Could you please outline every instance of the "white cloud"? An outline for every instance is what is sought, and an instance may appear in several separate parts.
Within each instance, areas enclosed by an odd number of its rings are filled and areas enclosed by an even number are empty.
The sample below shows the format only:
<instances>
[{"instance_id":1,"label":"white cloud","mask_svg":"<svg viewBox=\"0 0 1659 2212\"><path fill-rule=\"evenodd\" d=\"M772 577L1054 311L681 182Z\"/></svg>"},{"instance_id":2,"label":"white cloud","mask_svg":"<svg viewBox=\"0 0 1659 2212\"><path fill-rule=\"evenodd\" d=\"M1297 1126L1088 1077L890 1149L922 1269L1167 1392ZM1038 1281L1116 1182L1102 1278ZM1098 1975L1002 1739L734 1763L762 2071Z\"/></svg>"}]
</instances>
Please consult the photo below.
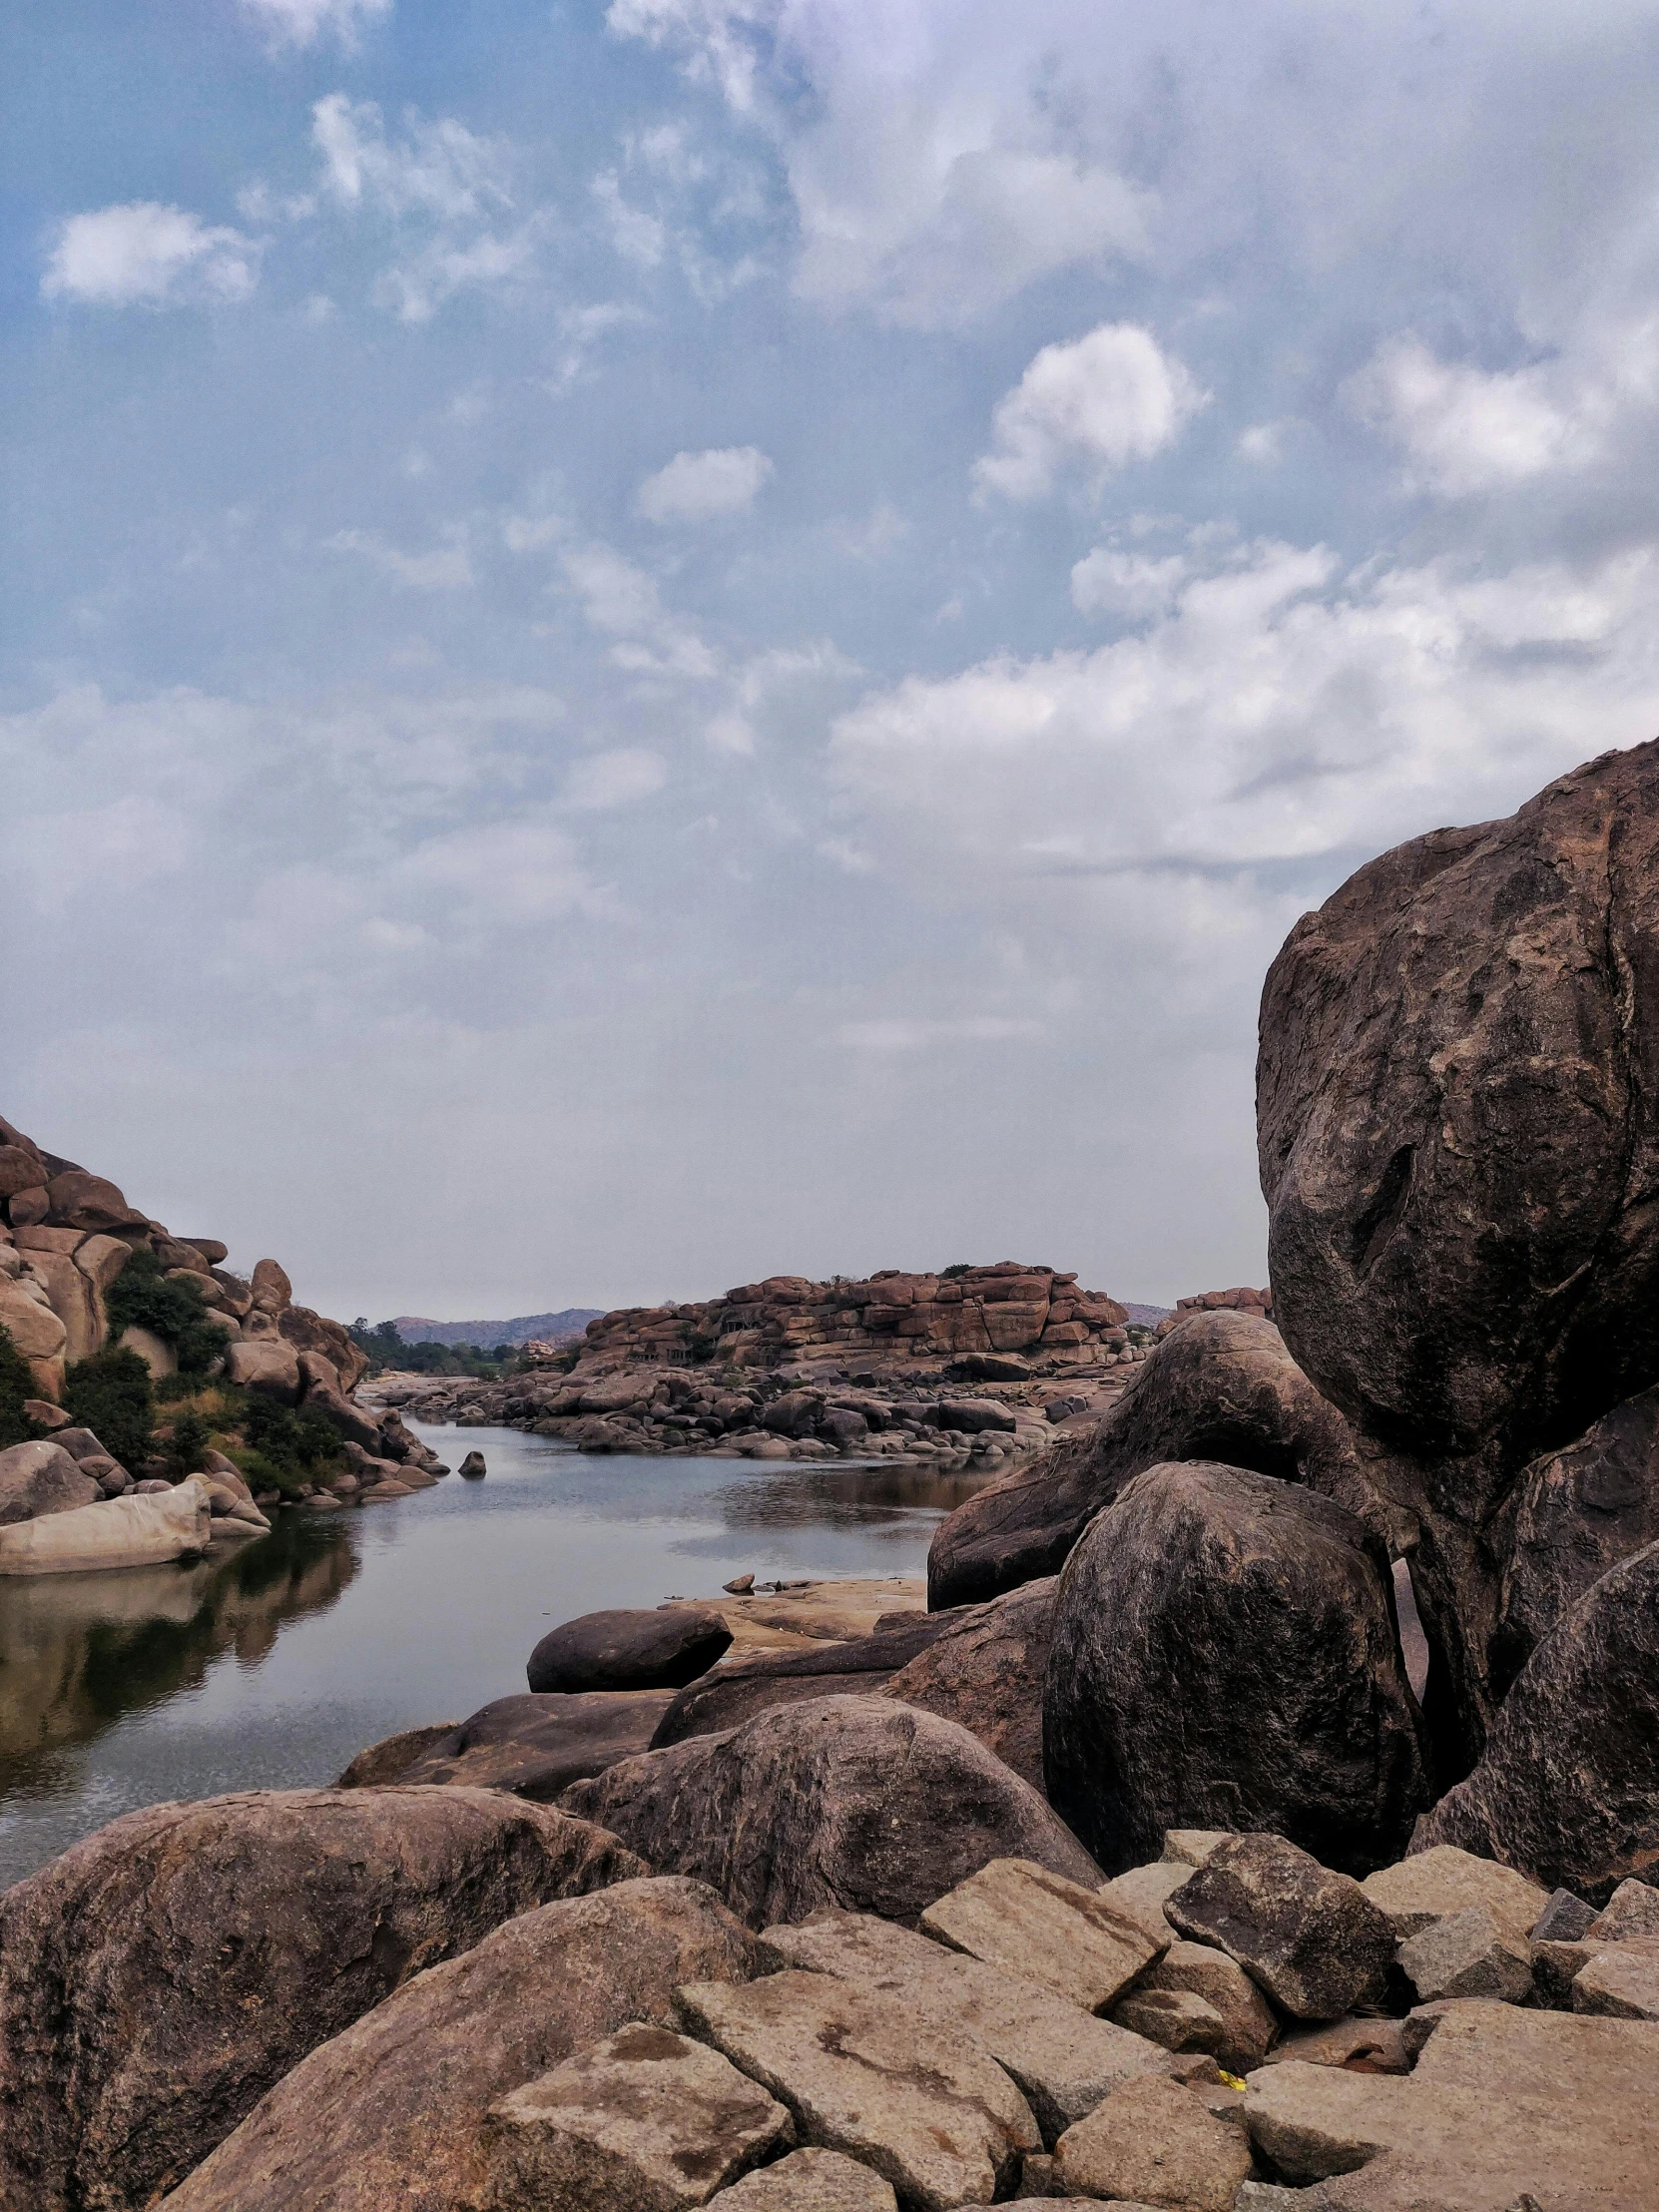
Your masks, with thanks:
<instances>
[{"instance_id":1,"label":"white cloud","mask_svg":"<svg viewBox=\"0 0 1659 2212\"><path fill-rule=\"evenodd\" d=\"M421 842L384 873L381 892L408 896L426 904L441 899L450 926L458 916L472 926L528 924L578 912L601 918L617 912L615 895L592 881L567 830L529 811L507 821L460 828Z\"/></svg>"},{"instance_id":2,"label":"white cloud","mask_svg":"<svg viewBox=\"0 0 1659 2212\"><path fill-rule=\"evenodd\" d=\"M174 206L137 201L75 216L62 225L42 281L42 295L110 306L235 302L249 298L257 283L261 247L233 229L206 226L196 215Z\"/></svg>"},{"instance_id":3,"label":"white cloud","mask_svg":"<svg viewBox=\"0 0 1659 2212\"><path fill-rule=\"evenodd\" d=\"M1451 497L1525 481L1558 468L1579 465L1597 455L1608 410L1604 395L1582 389L1565 403L1551 394L1552 375L1546 366L1499 372L1439 361L1416 338L1404 337L1383 348L1346 387L1355 411L1404 448L1414 480Z\"/></svg>"},{"instance_id":4,"label":"white cloud","mask_svg":"<svg viewBox=\"0 0 1659 2212\"><path fill-rule=\"evenodd\" d=\"M648 573L602 542L570 547L561 554L561 567L566 583L576 593L589 626L618 640L610 652L614 664L638 675L706 680L719 676L721 662L688 622L663 608L657 583Z\"/></svg>"},{"instance_id":5,"label":"white cloud","mask_svg":"<svg viewBox=\"0 0 1659 2212\"><path fill-rule=\"evenodd\" d=\"M1168 449L1208 398L1181 362L1163 351L1151 332L1138 324L1104 324L1073 342L1047 345L1029 363L1018 385L999 402L993 418L993 448L973 465L977 490L1023 501L1046 497L1067 473L1093 488L1110 472Z\"/></svg>"},{"instance_id":6,"label":"white cloud","mask_svg":"<svg viewBox=\"0 0 1659 2212\"><path fill-rule=\"evenodd\" d=\"M243 9L268 35L275 47L306 48L330 34L346 49L356 46L362 27L391 15L394 0L242 0Z\"/></svg>"},{"instance_id":7,"label":"white cloud","mask_svg":"<svg viewBox=\"0 0 1659 2212\"><path fill-rule=\"evenodd\" d=\"M1188 574L1188 561L1180 554L1158 558L1099 547L1075 564L1071 572L1071 598L1079 612L1104 613L1135 619L1163 613L1172 604Z\"/></svg>"},{"instance_id":8,"label":"white cloud","mask_svg":"<svg viewBox=\"0 0 1659 2212\"><path fill-rule=\"evenodd\" d=\"M763 485L774 475L774 463L759 447L751 446L678 452L669 463L641 483L635 500L640 513L655 523L694 522L748 511Z\"/></svg>"},{"instance_id":9,"label":"white cloud","mask_svg":"<svg viewBox=\"0 0 1659 2212\"><path fill-rule=\"evenodd\" d=\"M349 528L333 534L325 542L329 550L355 553L395 582L423 591L470 587L474 579L464 530L450 530L445 544L424 553L409 554L388 542L379 531Z\"/></svg>"},{"instance_id":10,"label":"white cloud","mask_svg":"<svg viewBox=\"0 0 1659 2212\"><path fill-rule=\"evenodd\" d=\"M666 228L659 218L630 204L623 196L616 171L606 171L594 178L590 190L603 213L618 253L645 269L654 269L662 262L667 241Z\"/></svg>"},{"instance_id":11,"label":"white cloud","mask_svg":"<svg viewBox=\"0 0 1659 2212\"><path fill-rule=\"evenodd\" d=\"M589 756L575 764L566 777L561 802L568 811L583 813L601 812L636 803L660 792L667 782L667 765L659 753L639 748L618 748Z\"/></svg>"}]
</instances>

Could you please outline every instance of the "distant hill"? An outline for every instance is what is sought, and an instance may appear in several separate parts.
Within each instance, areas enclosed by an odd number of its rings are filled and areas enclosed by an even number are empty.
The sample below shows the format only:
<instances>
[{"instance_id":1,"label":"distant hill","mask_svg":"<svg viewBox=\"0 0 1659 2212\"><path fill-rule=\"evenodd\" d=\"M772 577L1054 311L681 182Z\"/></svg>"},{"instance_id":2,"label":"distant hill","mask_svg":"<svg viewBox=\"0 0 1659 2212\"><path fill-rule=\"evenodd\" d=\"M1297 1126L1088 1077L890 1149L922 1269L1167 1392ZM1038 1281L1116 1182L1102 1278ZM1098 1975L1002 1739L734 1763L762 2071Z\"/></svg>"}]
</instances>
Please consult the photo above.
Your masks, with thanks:
<instances>
[{"instance_id":1,"label":"distant hill","mask_svg":"<svg viewBox=\"0 0 1659 2212\"><path fill-rule=\"evenodd\" d=\"M1172 1309L1143 1303L1124 1302L1126 1311L1131 1322L1148 1327L1155 1327Z\"/></svg>"},{"instance_id":2,"label":"distant hill","mask_svg":"<svg viewBox=\"0 0 1659 2212\"><path fill-rule=\"evenodd\" d=\"M485 1350L502 1345L519 1345L532 1340L551 1342L581 1337L589 1322L599 1317L600 1309L568 1309L557 1312L517 1317L509 1320L446 1323L407 1315L394 1317L393 1325L405 1343L434 1342L450 1348L462 1342Z\"/></svg>"}]
</instances>

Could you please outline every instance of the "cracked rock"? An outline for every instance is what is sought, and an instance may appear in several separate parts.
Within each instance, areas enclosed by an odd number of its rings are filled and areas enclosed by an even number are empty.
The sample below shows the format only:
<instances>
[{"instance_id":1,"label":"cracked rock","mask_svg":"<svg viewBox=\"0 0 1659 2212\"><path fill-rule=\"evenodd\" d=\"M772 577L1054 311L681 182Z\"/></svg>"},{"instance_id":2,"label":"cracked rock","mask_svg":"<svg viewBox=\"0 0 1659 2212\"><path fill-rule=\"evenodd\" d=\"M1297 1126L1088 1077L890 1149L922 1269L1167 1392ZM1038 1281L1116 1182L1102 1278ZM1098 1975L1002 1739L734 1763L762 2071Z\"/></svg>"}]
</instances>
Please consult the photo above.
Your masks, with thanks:
<instances>
[{"instance_id":1,"label":"cracked rock","mask_svg":"<svg viewBox=\"0 0 1659 2212\"><path fill-rule=\"evenodd\" d=\"M1396 1960L1423 2002L1456 1997L1487 1997L1510 2003L1520 2003L1533 1985L1532 1953L1525 1939L1509 1934L1484 1906L1472 1906L1439 1919L1400 1945Z\"/></svg>"},{"instance_id":2,"label":"cracked rock","mask_svg":"<svg viewBox=\"0 0 1659 2212\"><path fill-rule=\"evenodd\" d=\"M1339 2019L1382 1975L1394 1956L1395 1942L1390 1923L1354 1880L1328 1869L1279 1836L1238 1835L1217 1846L1204 1866L1168 1902L1165 1913L1180 1932L1229 1952L1282 2009L1304 2019Z\"/></svg>"},{"instance_id":3,"label":"cracked rock","mask_svg":"<svg viewBox=\"0 0 1659 2212\"><path fill-rule=\"evenodd\" d=\"M1252 2172L1251 2147L1240 2129L1208 2111L1190 2091L1168 2080L1142 2079L1125 2084L1062 2137L1056 2151L1056 2170L1065 2194L1181 2208L1181 2212L1232 2212L1237 2190Z\"/></svg>"},{"instance_id":4,"label":"cracked rock","mask_svg":"<svg viewBox=\"0 0 1659 2212\"><path fill-rule=\"evenodd\" d=\"M1104 2010L1167 1945L1103 1900L1102 1895L1023 1859L995 1859L924 1910L919 1919L923 1930L951 1947L1044 1983L1088 2011Z\"/></svg>"}]
</instances>

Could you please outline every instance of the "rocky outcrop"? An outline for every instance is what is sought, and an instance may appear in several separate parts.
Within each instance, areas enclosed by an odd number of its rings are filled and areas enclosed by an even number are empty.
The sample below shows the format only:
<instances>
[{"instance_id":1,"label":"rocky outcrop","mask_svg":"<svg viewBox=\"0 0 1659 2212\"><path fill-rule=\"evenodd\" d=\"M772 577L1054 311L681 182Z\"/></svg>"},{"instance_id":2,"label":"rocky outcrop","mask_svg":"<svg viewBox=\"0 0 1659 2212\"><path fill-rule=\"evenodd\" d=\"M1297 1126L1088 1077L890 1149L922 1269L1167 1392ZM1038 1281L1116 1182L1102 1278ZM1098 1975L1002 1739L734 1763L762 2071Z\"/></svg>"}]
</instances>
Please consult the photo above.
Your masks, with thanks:
<instances>
[{"instance_id":1,"label":"rocky outcrop","mask_svg":"<svg viewBox=\"0 0 1659 2212\"><path fill-rule=\"evenodd\" d=\"M761 1963L758 1944L702 1884L643 1878L509 1920L462 1956L417 1975L380 2005L298 2063L166 2203L166 2212L494 2212L498 2202L490 2152L492 2105L632 2021L670 2025L678 1987L744 1981Z\"/></svg>"},{"instance_id":2,"label":"rocky outcrop","mask_svg":"<svg viewBox=\"0 0 1659 2212\"><path fill-rule=\"evenodd\" d=\"M677 1690L706 1673L732 1645L732 1635L718 1611L680 1607L672 1609L615 1609L587 1614L559 1625L538 1641L527 1664L528 1687L533 1692L597 1692Z\"/></svg>"},{"instance_id":3,"label":"rocky outcrop","mask_svg":"<svg viewBox=\"0 0 1659 2212\"><path fill-rule=\"evenodd\" d=\"M967 1729L999 1759L1039 1791L1044 1787L1042 1760L1042 1708L1057 1583L1051 1578L1028 1584L988 1604L928 1618L940 1622L940 1632L881 1686L881 1694L927 1711Z\"/></svg>"},{"instance_id":4,"label":"rocky outcrop","mask_svg":"<svg viewBox=\"0 0 1659 2212\"><path fill-rule=\"evenodd\" d=\"M1056 1597L1044 1712L1044 1766L1050 1800L1109 1874L1148 1860L1167 1828L1274 1829L1333 1865L1362 1874L1398 1856L1428 1799L1417 1711L1403 1673L1385 1554L1354 1515L1302 1485L1238 1468L1195 1460L1146 1469L1092 1525L1068 1561Z\"/></svg>"},{"instance_id":5,"label":"rocky outcrop","mask_svg":"<svg viewBox=\"0 0 1659 2212\"><path fill-rule=\"evenodd\" d=\"M868 1635L825 1643L819 1647L764 1651L728 1661L679 1693L663 1717L652 1744L652 1749L729 1729L772 1707L832 1696L869 1694L886 1689L895 1676L946 1632L950 1618L919 1613L904 1615Z\"/></svg>"},{"instance_id":6,"label":"rocky outcrop","mask_svg":"<svg viewBox=\"0 0 1659 2212\"><path fill-rule=\"evenodd\" d=\"M0 1452L0 1527L89 1505L103 1496L99 1483L90 1475L83 1473L76 1457L55 1440L45 1439L16 1444Z\"/></svg>"},{"instance_id":7,"label":"rocky outcrop","mask_svg":"<svg viewBox=\"0 0 1659 2212\"><path fill-rule=\"evenodd\" d=\"M909 1924L941 1892L993 1857L1024 1857L1081 1882L1099 1879L1086 1853L1038 1795L964 1730L935 1717L876 1697L835 1697L766 1711L730 1732L691 1739L622 1763L565 1794L565 1807L611 1830L654 1865L708 1882L755 1928L830 1908L868 1912Z\"/></svg>"},{"instance_id":8,"label":"rocky outcrop","mask_svg":"<svg viewBox=\"0 0 1659 2212\"><path fill-rule=\"evenodd\" d=\"M119 1819L0 1897L0 2203L106 2212L147 2205L195 2167L298 2061L426 1967L467 1949L515 1914L648 1871L613 1839L568 1816L484 1791L265 1792L148 1809Z\"/></svg>"},{"instance_id":9,"label":"rocky outcrop","mask_svg":"<svg viewBox=\"0 0 1659 2212\"><path fill-rule=\"evenodd\" d=\"M1380 1990L1397 1944L1389 1919L1354 1880L1323 1865L1279 1835L1259 1832L1222 1838L1203 1865L1165 1903L1166 1918L1187 1936L1220 1949L1238 1961L1281 2008L1299 2020L1336 2020L1352 2010L1361 1998Z\"/></svg>"},{"instance_id":10,"label":"rocky outcrop","mask_svg":"<svg viewBox=\"0 0 1659 2212\"><path fill-rule=\"evenodd\" d=\"M1377 1503L1347 1423L1298 1368L1273 1325L1254 1313L1220 1310L1198 1313L1158 1344L1114 1406L1094 1425L1066 1437L1037 1459L1004 1475L951 1514L935 1534L928 1561L929 1603L933 1608L982 1601L1025 1582L1058 1572L1088 1521L1146 1467L1167 1460L1210 1459L1303 1483L1377 1524Z\"/></svg>"},{"instance_id":11,"label":"rocky outcrop","mask_svg":"<svg viewBox=\"0 0 1659 2212\"><path fill-rule=\"evenodd\" d=\"M147 1566L201 1555L209 1546L214 1532L210 1486L202 1475L193 1475L175 1486L160 1484L157 1493L116 1497L53 1511L0 1528L0 1578Z\"/></svg>"},{"instance_id":12,"label":"rocky outcrop","mask_svg":"<svg viewBox=\"0 0 1659 2212\"><path fill-rule=\"evenodd\" d=\"M503 1790L535 1802L552 1803L576 1781L602 1774L620 1761L646 1751L675 1694L651 1690L582 1694L517 1695L496 1700L450 1730L411 1748L407 1760L392 1773L379 1778L407 1785L452 1785Z\"/></svg>"},{"instance_id":13,"label":"rocky outcrop","mask_svg":"<svg viewBox=\"0 0 1659 2212\"><path fill-rule=\"evenodd\" d=\"M1504 1508L1523 1465L1570 1443L1610 1410L1659 1382L1659 745L1645 745L1574 770L1503 822L1425 835L1372 862L1295 928L1268 975L1262 1003L1258 1133L1277 1318L1294 1355L1317 1385L1386 1457L1377 1476L1421 1529L1412 1573L1437 1662L1428 1686L1440 1743L1467 1768L1495 1710L1491 1655L1511 1520Z\"/></svg>"}]
</instances>

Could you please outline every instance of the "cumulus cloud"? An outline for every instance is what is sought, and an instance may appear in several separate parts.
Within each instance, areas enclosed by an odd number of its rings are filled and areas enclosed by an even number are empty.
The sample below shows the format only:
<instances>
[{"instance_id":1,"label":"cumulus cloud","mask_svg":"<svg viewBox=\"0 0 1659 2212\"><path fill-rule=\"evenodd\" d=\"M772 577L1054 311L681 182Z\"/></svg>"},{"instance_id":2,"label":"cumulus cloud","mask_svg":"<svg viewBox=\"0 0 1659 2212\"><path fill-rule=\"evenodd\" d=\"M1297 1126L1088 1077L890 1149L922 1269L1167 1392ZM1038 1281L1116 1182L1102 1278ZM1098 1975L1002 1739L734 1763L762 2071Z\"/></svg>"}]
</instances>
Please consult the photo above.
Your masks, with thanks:
<instances>
[{"instance_id":1,"label":"cumulus cloud","mask_svg":"<svg viewBox=\"0 0 1659 2212\"><path fill-rule=\"evenodd\" d=\"M394 0L241 0L242 7L276 47L307 48L330 35L347 50L355 46L364 27L391 15Z\"/></svg>"},{"instance_id":2,"label":"cumulus cloud","mask_svg":"<svg viewBox=\"0 0 1659 2212\"><path fill-rule=\"evenodd\" d=\"M1521 482L1561 467L1582 464L1598 452L1607 408L1595 394L1579 393L1575 404L1563 404L1550 394L1550 371L1539 367L1499 372L1438 360L1417 338L1403 337L1386 346L1349 383L1348 393L1356 412L1403 447L1413 476L1428 488L1453 496Z\"/></svg>"},{"instance_id":3,"label":"cumulus cloud","mask_svg":"<svg viewBox=\"0 0 1659 2212\"><path fill-rule=\"evenodd\" d=\"M43 296L105 306L160 306L241 301L253 294L258 278L260 246L233 229L205 225L198 216L175 206L137 201L75 216L61 225L41 285Z\"/></svg>"},{"instance_id":4,"label":"cumulus cloud","mask_svg":"<svg viewBox=\"0 0 1659 2212\"><path fill-rule=\"evenodd\" d=\"M650 798L663 789L668 777L667 764L659 754L644 748L617 748L589 756L573 765L565 780L561 802L566 809L580 813L605 812Z\"/></svg>"},{"instance_id":5,"label":"cumulus cloud","mask_svg":"<svg viewBox=\"0 0 1659 2212\"><path fill-rule=\"evenodd\" d=\"M610 654L615 665L640 675L709 680L720 674L720 660L688 622L664 608L655 578L611 547L598 541L565 548L559 560L563 577L579 601L589 626L616 639Z\"/></svg>"},{"instance_id":6,"label":"cumulus cloud","mask_svg":"<svg viewBox=\"0 0 1659 2212\"><path fill-rule=\"evenodd\" d=\"M1111 472L1173 446L1191 417L1209 400L1181 361L1164 352L1149 329L1130 323L1104 324L1075 341L1044 346L994 411L992 450L975 461L973 475L977 490L1022 502L1047 497L1067 476L1094 489Z\"/></svg>"},{"instance_id":7,"label":"cumulus cloud","mask_svg":"<svg viewBox=\"0 0 1659 2212\"><path fill-rule=\"evenodd\" d=\"M774 471L774 462L758 446L750 446L678 452L668 464L640 484L636 498L638 512L658 524L701 521L747 511Z\"/></svg>"},{"instance_id":8,"label":"cumulus cloud","mask_svg":"<svg viewBox=\"0 0 1659 2212\"><path fill-rule=\"evenodd\" d=\"M1071 599L1079 612L1108 614L1137 619L1164 612L1176 597L1188 573L1187 559L1179 554L1156 557L1099 546L1073 566L1071 573Z\"/></svg>"}]
</instances>

